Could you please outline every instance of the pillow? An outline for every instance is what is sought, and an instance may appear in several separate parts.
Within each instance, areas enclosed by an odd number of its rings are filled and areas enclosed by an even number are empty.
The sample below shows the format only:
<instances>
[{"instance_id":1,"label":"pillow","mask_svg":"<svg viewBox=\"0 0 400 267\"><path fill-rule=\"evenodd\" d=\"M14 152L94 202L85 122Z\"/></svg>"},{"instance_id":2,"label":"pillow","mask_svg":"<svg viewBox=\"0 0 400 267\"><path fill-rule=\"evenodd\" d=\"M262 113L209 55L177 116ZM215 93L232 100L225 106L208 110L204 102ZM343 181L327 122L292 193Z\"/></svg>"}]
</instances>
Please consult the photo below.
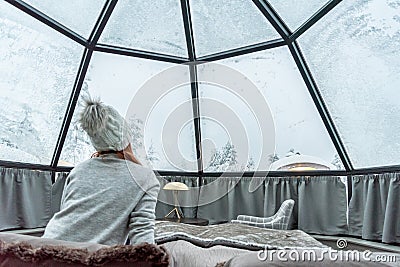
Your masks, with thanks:
<instances>
[{"instance_id":1,"label":"pillow","mask_svg":"<svg viewBox=\"0 0 400 267\"><path fill-rule=\"evenodd\" d=\"M169 256L164 247L153 244L144 243L137 245L122 245L108 246L92 243L72 242L8 233L0 233L0 267L7 266L19 266L23 267L34 266L133 266L169 266Z\"/></svg>"}]
</instances>

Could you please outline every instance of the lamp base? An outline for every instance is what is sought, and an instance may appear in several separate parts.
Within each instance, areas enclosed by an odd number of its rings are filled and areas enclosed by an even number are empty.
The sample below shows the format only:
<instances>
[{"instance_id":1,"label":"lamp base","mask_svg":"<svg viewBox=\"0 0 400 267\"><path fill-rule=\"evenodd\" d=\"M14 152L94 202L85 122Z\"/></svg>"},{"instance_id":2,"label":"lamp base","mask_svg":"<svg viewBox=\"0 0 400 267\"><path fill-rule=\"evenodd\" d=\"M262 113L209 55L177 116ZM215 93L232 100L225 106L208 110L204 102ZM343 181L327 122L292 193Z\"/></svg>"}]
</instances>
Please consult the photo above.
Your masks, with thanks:
<instances>
[{"instance_id":1,"label":"lamp base","mask_svg":"<svg viewBox=\"0 0 400 267\"><path fill-rule=\"evenodd\" d=\"M176 205L175 208L170 211L165 217L166 218L168 218L171 214L173 215L175 213L178 219L183 218L184 218L184 217L180 210Z\"/></svg>"}]
</instances>

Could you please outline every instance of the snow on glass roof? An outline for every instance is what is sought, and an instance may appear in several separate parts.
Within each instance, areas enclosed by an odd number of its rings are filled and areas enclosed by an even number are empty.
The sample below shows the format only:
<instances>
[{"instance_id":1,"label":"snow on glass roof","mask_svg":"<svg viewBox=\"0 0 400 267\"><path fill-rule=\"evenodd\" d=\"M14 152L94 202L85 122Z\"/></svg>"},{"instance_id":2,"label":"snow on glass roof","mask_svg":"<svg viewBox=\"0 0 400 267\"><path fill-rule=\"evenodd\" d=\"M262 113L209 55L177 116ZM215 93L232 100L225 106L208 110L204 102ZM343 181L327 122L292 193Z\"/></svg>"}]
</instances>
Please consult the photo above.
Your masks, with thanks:
<instances>
[{"instance_id":1,"label":"snow on glass roof","mask_svg":"<svg viewBox=\"0 0 400 267\"><path fill-rule=\"evenodd\" d=\"M79 127L77 115L83 96L101 97L102 101L113 106L125 116L136 137L132 145L142 162L158 170L203 171L264 171L273 162L286 157L290 152L320 159L339 169L352 169L381 166L399 165L400 137L400 0L286 0L200 0L120 1L80 0L59 1L43 0L7 0L0 3L0 160L56 166L74 165L90 157L94 151L87 136Z\"/></svg>"}]
</instances>

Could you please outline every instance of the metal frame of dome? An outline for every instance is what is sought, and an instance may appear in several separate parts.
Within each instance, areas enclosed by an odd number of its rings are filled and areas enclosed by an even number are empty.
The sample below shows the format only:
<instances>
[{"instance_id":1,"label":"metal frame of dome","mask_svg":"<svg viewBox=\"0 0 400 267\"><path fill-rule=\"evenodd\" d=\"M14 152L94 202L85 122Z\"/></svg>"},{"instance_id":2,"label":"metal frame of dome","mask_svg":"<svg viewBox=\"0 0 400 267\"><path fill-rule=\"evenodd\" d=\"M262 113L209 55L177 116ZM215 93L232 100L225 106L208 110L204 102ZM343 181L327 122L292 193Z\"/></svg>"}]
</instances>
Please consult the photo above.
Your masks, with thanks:
<instances>
[{"instance_id":1,"label":"metal frame of dome","mask_svg":"<svg viewBox=\"0 0 400 267\"><path fill-rule=\"evenodd\" d=\"M251 0L279 34L281 38L196 58L189 0L180 0L188 53L188 58L181 57L97 43L116 5L119 0L107 0L88 39L86 39L33 7L20 0L4 0L10 4L85 47L73 88L52 159L50 165L33 164L0 160L0 166L24 168L40 170L61 171L69 171L71 167L57 166L64 143L79 96L85 76L87 72L92 55L94 51L180 64L187 64L190 72L192 102L198 172L156 171L158 175L163 176L175 175L180 176L220 176L222 172L203 173L203 165L201 141L200 111L198 97L197 66L204 63L246 54L282 46L288 46L313 101L335 148L346 170L312 171L307 171L299 173L276 171L261 171L224 173L224 176L237 176L256 177L275 176L296 176L300 175L315 176L321 175L328 176L345 176L349 175L400 171L400 165L396 165L355 169L340 137L310 70L296 40L302 34L343 0L330 0L305 22L293 32L288 27L267 0Z\"/></svg>"}]
</instances>

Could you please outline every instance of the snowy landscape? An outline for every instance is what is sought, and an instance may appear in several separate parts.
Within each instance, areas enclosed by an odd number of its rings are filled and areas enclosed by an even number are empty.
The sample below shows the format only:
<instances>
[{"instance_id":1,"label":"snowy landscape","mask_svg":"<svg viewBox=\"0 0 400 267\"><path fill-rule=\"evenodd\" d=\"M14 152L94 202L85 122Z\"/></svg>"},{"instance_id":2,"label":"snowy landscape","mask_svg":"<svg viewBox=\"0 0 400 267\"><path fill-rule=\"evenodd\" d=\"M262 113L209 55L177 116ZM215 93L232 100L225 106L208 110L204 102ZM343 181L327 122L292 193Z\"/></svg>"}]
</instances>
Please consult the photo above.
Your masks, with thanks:
<instances>
[{"instance_id":1,"label":"snowy landscape","mask_svg":"<svg viewBox=\"0 0 400 267\"><path fill-rule=\"evenodd\" d=\"M391 0L385 5L378 4L380 0L343 2L299 38L299 43L342 139L355 166L362 167L396 164L400 148L398 115L400 111L398 101L400 82L400 60L398 52L400 48L400 1ZM2 1L0 8L0 159L49 165L52 158L83 51L81 46ZM287 47L281 47L215 62L240 72L253 83L264 97L274 120L275 150L261 159L263 138L260 134L252 108L244 103L240 97L217 85L199 85L200 111L204 113L205 101L210 99L222 103L237 116L246 135L240 143L232 141L230 131L223 127L232 123L230 116L216 124L207 118L202 119L203 158L205 171L232 171L259 170L260 161L269 164L292 153L318 157L340 169L344 168ZM130 114L127 118L136 137L133 147L142 162L155 169L168 170L197 171L194 130L192 120L169 132L164 132L163 125L173 118L174 109L185 101L190 101L190 85L177 88L168 88L155 104L152 112L146 115ZM100 96L105 103L115 106L124 116L134 96L147 81L174 64L99 53L94 53L80 95ZM72 166L88 158L94 151L86 134L80 129L77 119L78 104L61 155L59 164ZM216 43L199 42L199 54L206 54L248 45L247 41L260 42L276 38L277 34L257 28L249 31L245 41L227 40L226 46L215 38ZM151 43L149 50L186 56L182 49L182 31L174 24L176 35L167 43L168 35L161 35L160 40L154 39L159 33L144 35L142 44ZM100 41L109 44L135 46L135 38L124 39L124 34L114 35L116 17L124 15L120 7ZM197 25L209 11L203 1L193 4L195 37L201 40L207 34L207 25ZM170 157L164 149L172 142L177 142L180 156ZM288 26L297 28L305 19L294 15ZM237 24L230 37L241 31L250 21L243 21L244 25ZM247 18L260 19L261 13ZM191 107L183 111L191 115ZM258 11L250 7L245 12ZM316 2L311 8L318 10ZM261 33L270 36L260 38ZM213 25L217 25L216 21L209 21ZM277 12L284 7L277 6ZM210 32L218 37L218 32ZM170 10L176 10L175 4Z\"/></svg>"}]
</instances>

